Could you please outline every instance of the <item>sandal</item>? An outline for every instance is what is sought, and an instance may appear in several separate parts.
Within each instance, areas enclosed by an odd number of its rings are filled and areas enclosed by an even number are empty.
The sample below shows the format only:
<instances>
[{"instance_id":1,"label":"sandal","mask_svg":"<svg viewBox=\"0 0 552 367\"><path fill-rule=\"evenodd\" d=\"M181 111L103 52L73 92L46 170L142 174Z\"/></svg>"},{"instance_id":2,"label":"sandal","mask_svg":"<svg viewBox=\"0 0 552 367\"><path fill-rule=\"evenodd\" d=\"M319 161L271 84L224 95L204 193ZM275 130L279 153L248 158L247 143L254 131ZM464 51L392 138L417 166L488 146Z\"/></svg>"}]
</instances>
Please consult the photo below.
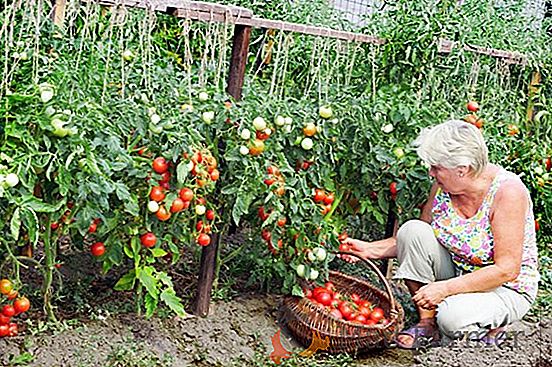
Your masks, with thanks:
<instances>
[{"instance_id":1,"label":"sandal","mask_svg":"<svg viewBox=\"0 0 552 367\"><path fill-rule=\"evenodd\" d=\"M508 334L507 336L506 328L504 327L497 327L499 328L492 329L482 338L479 340L484 343L488 346L495 345L498 347L507 340Z\"/></svg>"},{"instance_id":2,"label":"sandal","mask_svg":"<svg viewBox=\"0 0 552 367\"><path fill-rule=\"evenodd\" d=\"M418 349L422 347L428 347L435 346L439 345L440 337L439 331L437 327L434 323L423 323L421 322L413 326L398 333L397 337L395 339L397 346L402 349ZM403 335L412 337L412 344L407 344L399 340L398 337Z\"/></svg>"}]
</instances>

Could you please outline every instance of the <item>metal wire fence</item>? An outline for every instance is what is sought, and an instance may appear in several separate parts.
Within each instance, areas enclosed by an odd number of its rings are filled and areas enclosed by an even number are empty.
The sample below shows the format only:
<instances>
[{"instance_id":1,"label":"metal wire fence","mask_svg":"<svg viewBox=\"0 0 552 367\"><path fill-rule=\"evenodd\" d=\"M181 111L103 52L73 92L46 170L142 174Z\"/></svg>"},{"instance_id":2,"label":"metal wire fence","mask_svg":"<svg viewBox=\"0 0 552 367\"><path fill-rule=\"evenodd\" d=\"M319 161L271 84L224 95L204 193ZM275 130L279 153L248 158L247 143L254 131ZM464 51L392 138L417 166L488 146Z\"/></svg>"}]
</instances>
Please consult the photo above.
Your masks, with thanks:
<instances>
[{"instance_id":1,"label":"metal wire fence","mask_svg":"<svg viewBox=\"0 0 552 367\"><path fill-rule=\"evenodd\" d=\"M336 10L342 12L346 19L352 23L357 26L361 26L364 24L366 16L378 10L382 5L384 1L376 0L330 0L330 3L334 6Z\"/></svg>"}]
</instances>

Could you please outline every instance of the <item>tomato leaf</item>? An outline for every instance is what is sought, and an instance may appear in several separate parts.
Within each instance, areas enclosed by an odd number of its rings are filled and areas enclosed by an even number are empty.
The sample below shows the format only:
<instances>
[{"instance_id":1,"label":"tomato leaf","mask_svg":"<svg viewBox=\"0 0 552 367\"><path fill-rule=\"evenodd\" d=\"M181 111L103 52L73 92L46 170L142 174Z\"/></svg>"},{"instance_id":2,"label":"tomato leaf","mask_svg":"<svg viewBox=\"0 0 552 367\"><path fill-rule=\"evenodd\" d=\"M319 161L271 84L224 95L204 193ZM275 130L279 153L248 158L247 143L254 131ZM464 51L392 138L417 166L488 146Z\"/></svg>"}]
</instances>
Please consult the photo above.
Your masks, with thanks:
<instances>
[{"instance_id":1,"label":"tomato leaf","mask_svg":"<svg viewBox=\"0 0 552 367\"><path fill-rule=\"evenodd\" d=\"M156 257L156 258L165 256L167 253L166 251L160 248L153 248L150 250L153 256Z\"/></svg>"},{"instance_id":2,"label":"tomato leaf","mask_svg":"<svg viewBox=\"0 0 552 367\"><path fill-rule=\"evenodd\" d=\"M39 228L38 219L36 213L32 210L28 208L23 208L21 212L22 216L24 220L24 224L27 229L30 241L33 246L37 244L39 237Z\"/></svg>"},{"instance_id":3,"label":"tomato leaf","mask_svg":"<svg viewBox=\"0 0 552 367\"><path fill-rule=\"evenodd\" d=\"M136 278L136 274L134 269L133 269L129 271L129 272L119 279L119 281L115 284L114 289L117 291L123 291L132 290L134 287Z\"/></svg>"},{"instance_id":4,"label":"tomato leaf","mask_svg":"<svg viewBox=\"0 0 552 367\"><path fill-rule=\"evenodd\" d=\"M175 295L175 291L171 288L168 288L162 292L160 297L163 302L174 312L181 317L186 316L186 313L179 297Z\"/></svg>"},{"instance_id":5,"label":"tomato leaf","mask_svg":"<svg viewBox=\"0 0 552 367\"><path fill-rule=\"evenodd\" d=\"M144 302L146 310L146 318L148 318L152 317L154 313L157 308L158 302L157 298L152 297L149 293L147 293L144 298Z\"/></svg>"},{"instance_id":6,"label":"tomato leaf","mask_svg":"<svg viewBox=\"0 0 552 367\"><path fill-rule=\"evenodd\" d=\"M302 289L298 284L294 284L292 290L291 294L294 296L303 297L304 297L304 293Z\"/></svg>"},{"instance_id":7,"label":"tomato leaf","mask_svg":"<svg viewBox=\"0 0 552 367\"><path fill-rule=\"evenodd\" d=\"M16 208L12 216L10 223L10 231L12 236L16 241L19 237L20 229L21 225L20 212L20 208Z\"/></svg>"},{"instance_id":8,"label":"tomato leaf","mask_svg":"<svg viewBox=\"0 0 552 367\"><path fill-rule=\"evenodd\" d=\"M57 204L53 205L43 202L37 198L31 195L23 197L23 207L29 208L36 212L41 213L50 213L57 212L63 206L64 206L66 201L64 200L59 201Z\"/></svg>"},{"instance_id":9,"label":"tomato leaf","mask_svg":"<svg viewBox=\"0 0 552 367\"><path fill-rule=\"evenodd\" d=\"M181 161L181 163L179 163L176 169L177 175L177 180L179 184L183 184L184 183L189 172L190 172L188 168L187 162Z\"/></svg>"},{"instance_id":10,"label":"tomato leaf","mask_svg":"<svg viewBox=\"0 0 552 367\"><path fill-rule=\"evenodd\" d=\"M64 166L60 166L59 165L57 174L55 178L56 183L59 185L59 192L62 196L66 196L70 189L72 184L71 181L71 175Z\"/></svg>"},{"instance_id":11,"label":"tomato leaf","mask_svg":"<svg viewBox=\"0 0 552 367\"><path fill-rule=\"evenodd\" d=\"M232 211L232 218L235 224L238 224L240 219L242 215L248 212L250 206L253 199L253 194L246 192L242 191L237 197L234 205Z\"/></svg>"},{"instance_id":12,"label":"tomato leaf","mask_svg":"<svg viewBox=\"0 0 552 367\"><path fill-rule=\"evenodd\" d=\"M151 296L158 299L159 292L156 278L153 276L154 268L150 266L146 266L141 269L138 269L138 278L140 282L146 289Z\"/></svg>"},{"instance_id":13,"label":"tomato leaf","mask_svg":"<svg viewBox=\"0 0 552 367\"><path fill-rule=\"evenodd\" d=\"M162 272L158 273L158 279L164 284L168 287L171 288L173 287L172 279L170 278L166 272Z\"/></svg>"}]
</instances>

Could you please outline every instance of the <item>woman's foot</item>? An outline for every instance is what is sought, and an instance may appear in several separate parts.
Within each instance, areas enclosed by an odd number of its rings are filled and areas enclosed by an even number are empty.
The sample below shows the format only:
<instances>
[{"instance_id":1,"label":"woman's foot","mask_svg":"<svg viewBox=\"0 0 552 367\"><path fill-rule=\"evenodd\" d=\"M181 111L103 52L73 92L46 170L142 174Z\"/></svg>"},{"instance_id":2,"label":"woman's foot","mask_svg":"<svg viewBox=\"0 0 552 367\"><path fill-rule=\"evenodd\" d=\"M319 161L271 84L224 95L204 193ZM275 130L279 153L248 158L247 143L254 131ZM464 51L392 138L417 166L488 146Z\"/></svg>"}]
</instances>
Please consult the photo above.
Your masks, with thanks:
<instances>
[{"instance_id":1,"label":"woman's foot","mask_svg":"<svg viewBox=\"0 0 552 367\"><path fill-rule=\"evenodd\" d=\"M397 347L404 349L416 349L425 346L434 346L438 344L440 337L439 331L436 324L435 318L424 318L419 321L419 323L411 327L400 332L396 338Z\"/></svg>"}]
</instances>

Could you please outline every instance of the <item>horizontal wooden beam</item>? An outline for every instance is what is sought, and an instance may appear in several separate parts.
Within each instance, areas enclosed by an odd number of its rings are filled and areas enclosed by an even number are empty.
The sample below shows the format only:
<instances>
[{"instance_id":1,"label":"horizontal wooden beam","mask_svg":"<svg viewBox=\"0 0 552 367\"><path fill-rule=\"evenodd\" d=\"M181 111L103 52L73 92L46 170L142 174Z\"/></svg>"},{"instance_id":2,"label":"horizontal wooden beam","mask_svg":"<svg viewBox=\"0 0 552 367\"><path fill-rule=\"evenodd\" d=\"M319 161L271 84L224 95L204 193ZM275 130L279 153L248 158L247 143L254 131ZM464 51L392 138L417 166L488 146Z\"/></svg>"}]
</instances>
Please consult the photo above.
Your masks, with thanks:
<instances>
[{"instance_id":1,"label":"horizontal wooden beam","mask_svg":"<svg viewBox=\"0 0 552 367\"><path fill-rule=\"evenodd\" d=\"M337 30L328 28L255 17L250 9L240 7L199 1L177 0L99 0L99 4L113 6L119 5L150 9L168 13L178 17L202 21L220 22L237 25L252 26L250 27L273 29L315 36L319 36L350 41L381 45L385 43L385 39L364 34ZM467 44L462 47L466 51L498 58L510 63L523 65L527 65L527 57L520 53ZM441 38L438 45L438 52L442 54L449 54L458 43ZM87 2L92 0L82 0Z\"/></svg>"}]
</instances>

